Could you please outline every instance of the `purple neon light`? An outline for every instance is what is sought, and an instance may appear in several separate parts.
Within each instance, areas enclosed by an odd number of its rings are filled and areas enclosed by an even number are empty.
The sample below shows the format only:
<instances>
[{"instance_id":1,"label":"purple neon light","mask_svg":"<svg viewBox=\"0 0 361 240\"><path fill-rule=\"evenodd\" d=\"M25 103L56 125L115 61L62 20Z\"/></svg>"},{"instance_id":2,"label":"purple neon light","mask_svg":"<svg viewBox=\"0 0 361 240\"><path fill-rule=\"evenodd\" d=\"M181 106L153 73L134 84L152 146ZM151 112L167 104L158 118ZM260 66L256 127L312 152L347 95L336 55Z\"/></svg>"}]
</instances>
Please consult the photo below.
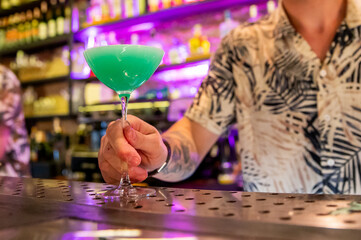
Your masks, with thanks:
<instances>
[{"instance_id":1,"label":"purple neon light","mask_svg":"<svg viewBox=\"0 0 361 240\"><path fill-rule=\"evenodd\" d=\"M187 81L197 79L202 79L207 75L209 67L209 60L204 60L197 62L192 62L179 64L172 66L161 66L155 73L152 78L152 80L160 82L174 82ZM85 72L84 71L85 75L81 74L72 74L72 79L83 79L89 77L89 72ZM195 91L192 88L191 92L195 95Z\"/></svg>"}]
</instances>

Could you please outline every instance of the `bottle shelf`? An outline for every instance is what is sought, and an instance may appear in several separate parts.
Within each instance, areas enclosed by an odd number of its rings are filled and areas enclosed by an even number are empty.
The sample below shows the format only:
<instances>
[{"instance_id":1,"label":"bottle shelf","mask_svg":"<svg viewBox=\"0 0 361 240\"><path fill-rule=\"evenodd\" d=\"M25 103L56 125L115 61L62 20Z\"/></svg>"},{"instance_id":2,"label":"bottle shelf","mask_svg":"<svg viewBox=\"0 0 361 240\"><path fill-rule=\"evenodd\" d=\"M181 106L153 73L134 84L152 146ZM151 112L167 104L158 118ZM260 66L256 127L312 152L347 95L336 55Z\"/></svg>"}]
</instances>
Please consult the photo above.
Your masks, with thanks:
<instances>
[{"instance_id":1,"label":"bottle shelf","mask_svg":"<svg viewBox=\"0 0 361 240\"><path fill-rule=\"evenodd\" d=\"M19 50L23 50L28 54L35 53L45 49L62 46L69 46L71 52L73 49L73 44L78 42L86 42L88 37L92 34L96 35L100 33L112 31L132 32L132 27L138 25L146 23L152 23L156 28L163 22L178 20L192 16L197 16L201 17L206 13L212 14L217 12L221 12L227 9L237 8L253 4L265 3L266 0L205 0L203 1L186 4L175 7L160 10L156 12L146 12L145 14L129 18L125 18L109 22L88 26L72 33L30 43L19 44L6 48L0 48L0 58L5 57L14 57ZM186 62L177 64L166 65L162 65L157 69L153 80L161 82L172 82L167 78L173 78L173 75L178 76L183 79L183 73L195 72L199 73L203 76L207 70L210 56L200 56L189 58ZM43 79L38 79L21 83L21 87L34 86L41 86L48 84L63 82L69 84L69 91L73 90L76 83L85 83L98 81L96 77L92 77L83 79L72 79L71 73L65 76ZM61 115L50 115L26 117L26 121L31 124L40 121L49 121L56 117L64 119L76 118L79 114L75 109L75 112ZM40 0L35 0L23 5L6 10L0 10L0 17L34 8L40 4ZM111 112L120 110L118 104L102 104L102 106L84 106L80 114L99 111L103 110ZM143 103L136 102L130 104L131 108L138 109L145 109L155 107L159 103L153 103L154 100L147 100ZM69 110L73 112L72 105L72 100L70 97L69 102ZM165 105L169 104L169 100L165 100ZM70 64L72 60L69 53ZM53 87L50 85L43 88ZM149 102L151 103L152 107L150 107ZM68 68L71 69L71 64ZM199 64L202 67L198 68Z\"/></svg>"},{"instance_id":2,"label":"bottle shelf","mask_svg":"<svg viewBox=\"0 0 361 240\"><path fill-rule=\"evenodd\" d=\"M45 49L51 47L55 47L67 44L69 41L73 41L71 37L72 37L71 34L63 34L65 35L57 36L55 37L37 41L32 43L26 44L20 44L12 47L4 48L0 50L0 56L10 56L14 55L18 52L17 51L21 50L29 52L34 52L38 50Z\"/></svg>"},{"instance_id":3,"label":"bottle shelf","mask_svg":"<svg viewBox=\"0 0 361 240\"><path fill-rule=\"evenodd\" d=\"M28 121L41 121L39 120L46 121L51 120L55 118L66 119L72 118L76 118L76 116L74 115L66 114L63 114L59 115L48 115L25 117L25 120Z\"/></svg>"},{"instance_id":4,"label":"bottle shelf","mask_svg":"<svg viewBox=\"0 0 361 240\"><path fill-rule=\"evenodd\" d=\"M85 40L90 33L95 33L111 31L115 29L125 29L135 25L152 22L154 23L162 21L174 20L174 19L215 11L221 11L238 5L253 4L264 2L264 0L207 0L200 2L192 3L170 8L161 10L156 12L148 13L134 17L121 19L117 21L109 22L103 24L93 25L82 29L78 31L74 34L75 39L80 40Z\"/></svg>"},{"instance_id":5,"label":"bottle shelf","mask_svg":"<svg viewBox=\"0 0 361 240\"><path fill-rule=\"evenodd\" d=\"M26 11L26 10L34 8L39 6L40 5L40 1L38 0L34 0L21 5L12 7L9 9L0 9L0 17L6 16L19 12Z\"/></svg>"},{"instance_id":6,"label":"bottle shelf","mask_svg":"<svg viewBox=\"0 0 361 240\"><path fill-rule=\"evenodd\" d=\"M67 75L65 76L56 77L52 78L40 79L34 80L23 82L21 82L21 86L23 87L39 85L47 84L51 83L62 82L67 82L69 80L69 76Z\"/></svg>"}]
</instances>

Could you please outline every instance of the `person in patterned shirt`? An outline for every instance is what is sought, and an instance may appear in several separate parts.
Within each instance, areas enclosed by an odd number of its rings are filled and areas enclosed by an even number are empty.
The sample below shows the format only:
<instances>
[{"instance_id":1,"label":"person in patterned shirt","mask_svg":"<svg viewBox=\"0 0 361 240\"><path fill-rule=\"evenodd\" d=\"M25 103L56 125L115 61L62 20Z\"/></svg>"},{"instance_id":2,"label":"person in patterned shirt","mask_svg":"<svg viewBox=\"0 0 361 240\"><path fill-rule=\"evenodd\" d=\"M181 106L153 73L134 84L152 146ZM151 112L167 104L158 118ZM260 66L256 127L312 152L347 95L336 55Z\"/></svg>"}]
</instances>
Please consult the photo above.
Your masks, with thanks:
<instances>
[{"instance_id":1,"label":"person in patterned shirt","mask_svg":"<svg viewBox=\"0 0 361 240\"><path fill-rule=\"evenodd\" d=\"M238 153L242 164L244 187L245 191L300 193L361 194L361 0L282 0L274 12L255 23L244 24L238 27L225 37L212 59L208 75L203 82L191 106L182 119L161 135L153 127L133 116L129 116L131 127L122 128L119 120L111 123L102 141L99 157L99 163L104 179L111 183L119 181L120 161L126 161L129 165L129 173L132 181L143 181L147 176L147 171L156 170L154 177L169 182L183 180L191 175L220 135L230 126L236 123L239 135ZM169 144L163 144L162 138Z\"/></svg>"},{"instance_id":2,"label":"person in patterned shirt","mask_svg":"<svg viewBox=\"0 0 361 240\"><path fill-rule=\"evenodd\" d=\"M30 151L27 137L27 133L24 122L24 116L22 111L21 96L21 90L19 81L13 73L5 67L0 65L0 176L29 176L30 171L29 170Z\"/></svg>"}]
</instances>

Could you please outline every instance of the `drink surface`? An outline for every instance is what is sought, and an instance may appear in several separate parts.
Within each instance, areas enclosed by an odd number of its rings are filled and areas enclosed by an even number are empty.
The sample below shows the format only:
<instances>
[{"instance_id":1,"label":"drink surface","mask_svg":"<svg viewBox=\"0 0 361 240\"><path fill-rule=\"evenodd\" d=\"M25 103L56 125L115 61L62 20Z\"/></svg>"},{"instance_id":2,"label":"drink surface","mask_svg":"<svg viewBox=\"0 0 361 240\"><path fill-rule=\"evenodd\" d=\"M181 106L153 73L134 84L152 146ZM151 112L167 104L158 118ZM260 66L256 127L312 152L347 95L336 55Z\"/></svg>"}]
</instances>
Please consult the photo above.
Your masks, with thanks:
<instances>
[{"instance_id":1,"label":"drink surface","mask_svg":"<svg viewBox=\"0 0 361 240\"><path fill-rule=\"evenodd\" d=\"M135 45L113 45L109 46L105 46L88 49L84 53L85 58L90 67L99 80L107 86L117 92L120 96L125 96L129 97L130 93L147 81L155 71L160 63L164 54L162 49L147 46Z\"/></svg>"}]
</instances>

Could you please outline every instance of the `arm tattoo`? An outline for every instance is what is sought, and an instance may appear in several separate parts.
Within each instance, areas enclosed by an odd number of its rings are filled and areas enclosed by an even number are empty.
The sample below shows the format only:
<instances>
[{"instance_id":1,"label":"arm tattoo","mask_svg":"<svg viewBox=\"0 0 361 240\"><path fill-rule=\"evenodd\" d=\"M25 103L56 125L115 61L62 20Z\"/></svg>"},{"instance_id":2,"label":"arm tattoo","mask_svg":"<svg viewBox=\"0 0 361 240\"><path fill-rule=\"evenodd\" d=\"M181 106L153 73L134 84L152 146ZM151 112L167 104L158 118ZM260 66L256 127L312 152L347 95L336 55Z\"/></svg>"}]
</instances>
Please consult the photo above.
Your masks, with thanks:
<instances>
[{"instance_id":1,"label":"arm tattoo","mask_svg":"<svg viewBox=\"0 0 361 240\"><path fill-rule=\"evenodd\" d=\"M199 157L197 153L196 148L192 140L190 140L188 136L179 131L172 131L162 136L169 142L171 149L171 157L169 162L167 166L158 174L155 177L162 180L174 182L183 180L191 176L199 165L200 161Z\"/></svg>"}]
</instances>

